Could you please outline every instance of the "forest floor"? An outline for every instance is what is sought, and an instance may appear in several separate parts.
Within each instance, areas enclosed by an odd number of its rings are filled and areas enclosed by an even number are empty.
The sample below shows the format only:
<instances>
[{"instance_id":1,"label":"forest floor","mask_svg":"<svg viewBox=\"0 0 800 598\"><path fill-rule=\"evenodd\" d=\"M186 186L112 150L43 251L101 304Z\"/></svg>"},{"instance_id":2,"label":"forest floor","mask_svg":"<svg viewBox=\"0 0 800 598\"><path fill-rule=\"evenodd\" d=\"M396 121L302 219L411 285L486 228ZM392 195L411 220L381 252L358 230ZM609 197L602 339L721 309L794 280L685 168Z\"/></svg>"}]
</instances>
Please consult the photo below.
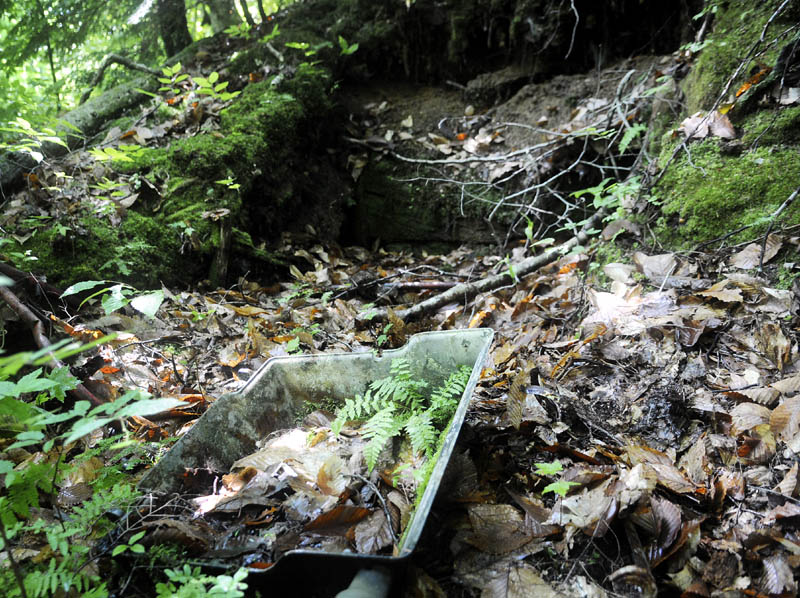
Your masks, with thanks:
<instances>
[{"instance_id":1,"label":"forest floor","mask_svg":"<svg viewBox=\"0 0 800 598\"><path fill-rule=\"evenodd\" d=\"M464 246L439 254L319 243L311 233L283 234L276 252L292 259L291 278L270 284L244 275L227 288L161 289L164 298L150 318L126 305L86 305L70 317L51 317L54 327L82 341L117 330L117 338L98 348L82 382L98 400L111 401L132 389L183 401L181 406L154 417L134 417L123 423L127 435L138 442L130 479L139 479L144 454L159 455L180 436L221 396L241 390L268 358L338 352L381 352L404 345L412 334L426 331L489 327L495 335L468 410L457 448L404 582L407 596L476 596L487 597L712 595L795 596L800 565L798 453L800 449L797 298L777 261L800 242L790 229L710 251L665 252L650 244L648 224L610 217L598 242L575 249L528 275L516 277L514 264L556 243L535 243L545 233L508 240L502 255L495 249ZM488 113L475 114L460 91L385 83L349 92L345 105L354 116L353 168L366 150L387 160L416 146L416 155L453 160L466 181L484 166L464 174L461 164L496 147L507 155L536 142L519 131L558 122L564 135L613 116L629 68L645 73L663 59L650 58L617 68L615 77L574 76L550 83L550 96L517 94ZM193 564L212 557L230 567L251 565L250 586L269 585L269 568L286 549L280 546L288 511L304 515L292 530L304 547L359 544L367 554L390 554L395 543L363 536L400 535L406 513L395 490L413 504L414 487L387 469L370 478L389 506L350 484L337 495L338 506L364 506L384 519L369 530L338 521L322 534L307 526L320 512L274 503L275 485L249 486L238 471L192 471L180 496L159 499L172 510L139 508L140 519L113 537L117 546L141 530L148 548L167 541L191 553ZM469 283L506 272L508 283L405 322L384 307L401 310L458 283ZM106 450L61 483L54 507L41 509L40 517L79 505L91 496L91 481L119 455ZM114 582L127 595L148 595L152 579L145 564L128 551L131 576L118 572ZM196 495L235 497L247 486L250 493L231 511L202 506ZM18 560L33 559L47 546L42 536L30 535ZM532 169L532 164L505 161L489 179ZM319 493L331 473L318 463L309 476ZM45 454L32 449L13 456L22 467ZM566 150L546 166L556 172L575 155ZM80 442L91 448L109 431L100 427ZM332 417L329 412L316 426L328 436ZM27 300L43 312L55 311L33 296ZM231 546L233 537L260 540Z\"/></svg>"}]
</instances>

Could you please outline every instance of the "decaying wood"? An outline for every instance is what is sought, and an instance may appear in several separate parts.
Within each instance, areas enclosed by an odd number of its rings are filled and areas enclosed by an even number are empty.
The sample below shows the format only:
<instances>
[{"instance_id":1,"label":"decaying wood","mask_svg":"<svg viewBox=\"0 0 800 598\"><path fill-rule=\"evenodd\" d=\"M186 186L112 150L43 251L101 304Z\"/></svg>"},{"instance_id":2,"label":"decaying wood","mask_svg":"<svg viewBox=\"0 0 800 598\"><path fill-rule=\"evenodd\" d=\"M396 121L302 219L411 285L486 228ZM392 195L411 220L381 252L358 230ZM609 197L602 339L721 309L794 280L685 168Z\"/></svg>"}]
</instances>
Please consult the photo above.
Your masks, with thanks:
<instances>
[{"instance_id":1,"label":"decaying wood","mask_svg":"<svg viewBox=\"0 0 800 598\"><path fill-rule=\"evenodd\" d=\"M512 277L508 270L497 275L474 282L458 284L448 290L406 309L394 312L401 320L408 321L430 313L450 303L466 303L480 293L491 291L512 282ZM588 231L597 226L606 214L606 210L600 210L588 220L582 229L571 239L539 255L530 257L512 265L513 270L517 277L522 277L555 260L566 253L575 246L586 242L588 238ZM387 309L381 309L373 317L385 320L388 316Z\"/></svg>"}]
</instances>

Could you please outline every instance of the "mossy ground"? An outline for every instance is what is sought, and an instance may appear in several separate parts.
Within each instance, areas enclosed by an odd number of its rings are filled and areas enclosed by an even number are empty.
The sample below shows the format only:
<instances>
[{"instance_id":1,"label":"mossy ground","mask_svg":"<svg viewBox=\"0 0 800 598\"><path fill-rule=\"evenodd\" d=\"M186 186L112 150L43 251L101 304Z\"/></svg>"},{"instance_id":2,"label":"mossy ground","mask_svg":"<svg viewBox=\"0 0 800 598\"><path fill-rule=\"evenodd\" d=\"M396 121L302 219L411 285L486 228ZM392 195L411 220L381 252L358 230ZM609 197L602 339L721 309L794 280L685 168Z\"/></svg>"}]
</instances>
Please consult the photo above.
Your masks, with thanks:
<instances>
[{"instance_id":1,"label":"mossy ground","mask_svg":"<svg viewBox=\"0 0 800 598\"><path fill-rule=\"evenodd\" d=\"M46 272L50 281L56 285L65 286L79 281L105 279L118 280L130 280L142 288L157 288L163 280L186 282L195 270L188 255L181 252L181 239L176 231L166 229L156 220L131 211L117 228L105 219L94 214L89 214L80 218L75 229L62 235L56 228L41 228L22 246L38 258L37 269Z\"/></svg>"},{"instance_id":2,"label":"mossy ground","mask_svg":"<svg viewBox=\"0 0 800 598\"><path fill-rule=\"evenodd\" d=\"M234 249L260 262L274 262L272 254L253 243L253 235L280 228L291 215L303 209L298 181L307 174L310 157L306 144L315 139L315 129L332 107L329 97L330 75L323 68L304 65L278 87L269 80L249 85L231 105L220 113L220 130L178 139L165 148L146 148L128 161L114 163L114 169L125 174L136 174L147 178L152 187L159 190L155 197L139 200L123 217L117 228L105 216L84 210L65 234L43 228L19 249L30 250L39 259L38 266L56 285L67 285L81 280L107 278L124 281L142 288L174 283L187 283L207 275L209 264L220 242L222 220L229 222L234 230ZM241 186L237 190L219 181L229 179Z\"/></svg>"},{"instance_id":3,"label":"mossy ground","mask_svg":"<svg viewBox=\"0 0 800 598\"><path fill-rule=\"evenodd\" d=\"M764 26L781 4L781 0L766 0L762 2L753 2L749 0L732 0L724 3L714 2L709 3L715 11L713 29L706 39L705 44L683 85L686 96L688 113L710 109L723 90L728 80L743 60L748 60L729 90L731 96L752 75L751 70L757 70L763 65L773 65L782 45L768 43L776 34L794 26L800 16L800 6L787 6L770 25L766 42L761 44L755 53L748 57L749 52L762 33Z\"/></svg>"},{"instance_id":4,"label":"mossy ground","mask_svg":"<svg viewBox=\"0 0 800 598\"><path fill-rule=\"evenodd\" d=\"M721 150L719 140L710 139L689 145L689 154L683 152L669 168L656 189L656 193L663 200L662 211L665 216L661 219L657 231L660 239L678 246L692 245L719 237L743 226L751 227L731 238L731 242L752 238L765 230L769 223L769 217L790 195L800 180L800 151L794 147L759 147L737 155L725 155ZM800 224L800 205L794 205L782 215L782 225Z\"/></svg>"},{"instance_id":5,"label":"mossy ground","mask_svg":"<svg viewBox=\"0 0 800 598\"><path fill-rule=\"evenodd\" d=\"M668 163L679 142L669 132L662 136L659 166L668 168L652 193L662 201L662 215L655 229L661 243L668 247L689 248L745 227L742 231L728 238L728 244L755 238L769 227L770 217L800 184L800 106L779 106L766 96L759 102L745 103L746 93L727 115L736 128L737 139L731 143L715 138L688 142L685 149L681 149L673 162ZM705 47L682 85L686 95L687 111L672 124L673 130L686 115L712 106L748 51L760 37L765 25L781 3L776 0L757 3L736 0L717 6L714 24ZM733 83L726 101L733 99L733 94L751 75L751 69L774 64L783 43L764 44ZM798 7L790 6L778 16L767 30L767 39L772 39L798 17ZM778 228L800 223L800 204L789 207L773 225Z\"/></svg>"}]
</instances>

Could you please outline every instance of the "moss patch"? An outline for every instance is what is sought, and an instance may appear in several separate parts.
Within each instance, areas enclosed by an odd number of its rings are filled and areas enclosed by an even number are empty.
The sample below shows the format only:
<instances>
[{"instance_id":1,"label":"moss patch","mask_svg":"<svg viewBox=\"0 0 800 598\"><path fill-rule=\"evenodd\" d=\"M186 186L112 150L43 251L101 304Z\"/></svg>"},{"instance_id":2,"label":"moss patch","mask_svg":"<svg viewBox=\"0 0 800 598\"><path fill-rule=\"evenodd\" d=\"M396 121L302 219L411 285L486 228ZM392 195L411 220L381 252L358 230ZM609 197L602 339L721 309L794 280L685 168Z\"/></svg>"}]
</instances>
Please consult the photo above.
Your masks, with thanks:
<instances>
[{"instance_id":1,"label":"moss patch","mask_svg":"<svg viewBox=\"0 0 800 598\"><path fill-rule=\"evenodd\" d=\"M298 191L314 156L306 144L313 143L332 105L328 95L330 77L324 69L307 65L299 67L293 76L277 86L269 80L249 85L234 103L220 113L220 130L181 139L164 148L145 148L129 162L114 162L116 171L140 174L160 191L156 197L138 201L123 219L120 229L113 228L103 217L85 217L63 238L44 230L23 247L32 250L54 282L66 284L85 279L114 278L142 287L186 281L204 273L219 244L220 219L227 220L249 240L235 243L233 247L253 259L275 264L274 256L254 243L250 235L279 230L299 212L312 210ZM240 186L237 190L216 181L231 179ZM191 260L185 259L181 251L194 254Z\"/></svg>"},{"instance_id":2,"label":"moss patch","mask_svg":"<svg viewBox=\"0 0 800 598\"><path fill-rule=\"evenodd\" d=\"M781 0L766 0L762 2L752 2L748 0L732 0L718 6L712 32L707 38L705 46L683 84L689 114L710 108L723 89L728 79L735 71L754 43L758 40L767 21L781 4ZM739 86L749 78L751 69L759 67L759 62L773 66L781 46L765 43L744 67L729 91L732 95ZM769 27L767 39L795 24L798 14L798 7L787 7Z\"/></svg>"},{"instance_id":3,"label":"moss patch","mask_svg":"<svg viewBox=\"0 0 800 598\"><path fill-rule=\"evenodd\" d=\"M800 105L791 107L779 108L772 110L761 110L747 116L740 125L743 131L742 142L748 147L754 144L764 145L787 144L800 144Z\"/></svg>"},{"instance_id":4,"label":"moss patch","mask_svg":"<svg viewBox=\"0 0 800 598\"><path fill-rule=\"evenodd\" d=\"M25 245L25 249L30 249L44 267L51 282L58 286L66 286L77 281L105 279L130 281L142 288L158 287L164 280L187 282L196 271L188 255L181 254L181 241L178 233L167 229L152 219L131 211L118 227L113 226L105 219L93 214L81 217L75 230L63 236L52 228L39 230Z\"/></svg>"},{"instance_id":5,"label":"moss patch","mask_svg":"<svg viewBox=\"0 0 800 598\"><path fill-rule=\"evenodd\" d=\"M753 226L732 238L731 242L752 238L767 228L769 216L792 192L800 179L800 152L795 148L769 148L761 147L738 156L730 156L722 154L717 140L707 140L690 144L691 160L684 152L669 169L657 187L655 192L664 202L662 210L666 217L660 222L657 232L662 240L681 246L689 246L718 237L742 226ZM793 205L783 216L782 224L800 224L800 206Z\"/></svg>"}]
</instances>

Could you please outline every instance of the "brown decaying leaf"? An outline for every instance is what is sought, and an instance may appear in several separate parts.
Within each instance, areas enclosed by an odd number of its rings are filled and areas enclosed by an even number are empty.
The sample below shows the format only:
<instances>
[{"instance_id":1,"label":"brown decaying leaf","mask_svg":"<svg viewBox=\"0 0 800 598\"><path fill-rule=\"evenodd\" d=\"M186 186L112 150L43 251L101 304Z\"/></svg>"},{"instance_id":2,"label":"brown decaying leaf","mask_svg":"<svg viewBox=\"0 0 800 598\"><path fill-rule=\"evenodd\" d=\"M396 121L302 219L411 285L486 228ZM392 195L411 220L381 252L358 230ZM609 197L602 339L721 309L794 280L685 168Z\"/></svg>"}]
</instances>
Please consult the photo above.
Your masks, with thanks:
<instances>
[{"instance_id":1,"label":"brown decaying leaf","mask_svg":"<svg viewBox=\"0 0 800 598\"><path fill-rule=\"evenodd\" d=\"M57 504L62 507L67 507L81 504L91 498L93 491L92 487L87 482L78 482L78 483L66 486L59 491L57 497Z\"/></svg>"},{"instance_id":2,"label":"brown decaying leaf","mask_svg":"<svg viewBox=\"0 0 800 598\"><path fill-rule=\"evenodd\" d=\"M729 263L733 267L741 269L752 269L758 267L761 263L765 264L771 260L778 253L782 246L782 241L780 236L775 234L770 234L767 238L762 260L762 243L752 243L748 245L742 250L732 256Z\"/></svg>"},{"instance_id":3,"label":"brown decaying leaf","mask_svg":"<svg viewBox=\"0 0 800 598\"><path fill-rule=\"evenodd\" d=\"M524 563L510 561L482 588L481 598L557 598L563 595L550 586L538 573L534 568Z\"/></svg>"},{"instance_id":4,"label":"brown decaying leaf","mask_svg":"<svg viewBox=\"0 0 800 598\"><path fill-rule=\"evenodd\" d=\"M798 464L796 461L778 485L773 489L778 492L779 492L785 496L797 498L800 487L800 478L798 475ZM800 508L796 504L794 508Z\"/></svg>"},{"instance_id":5,"label":"brown decaying leaf","mask_svg":"<svg viewBox=\"0 0 800 598\"><path fill-rule=\"evenodd\" d=\"M469 507L469 518L472 525L473 532L467 541L484 552L492 554L506 554L519 548L533 539L532 533L526 528L521 514L512 505L496 504L476 504Z\"/></svg>"},{"instance_id":6,"label":"brown decaying leaf","mask_svg":"<svg viewBox=\"0 0 800 598\"><path fill-rule=\"evenodd\" d=\"M793 571L782 554L777 554L763 560L763 573L759 583L763 593L769 595L776 596L787 595L792 596L796 595L797 589L797 584L794 579Z\"/></svg>"},{"instance_id":7,"label":"brown decaying leaf","mask_svg":"<svg viewBox=\"0 0 800 598\"><path fill-rule=\"evenodd\" d=\"M732 410L730 414L732 418L733 434L736 435L746 432L757 426L768 422L770 418L770 409L756 403L743 403L738 405Z\"/></svg>"},{"instance_id":8,"label":"brown decaying leaf","mask_svg":"<svg viewBox=\"0 0 800 598\"><path fill-rule=\"evenodd\" d=\"M344 535L354 525L360 522L371 513L370 509L347 505L339 505L328 511L323 513L307 524L304 528L304 532L313 532L322 535Z\"/></svg>"},{"instance_id":9,"label":"brown decaying leaf","mask_svg":"<svg viewBox=\"0 0 800 598\"><path fill-rule=\"evenodd\" d=\"M357 552L364 554L373 554L388 546L392 546L393 540L391 525L387 519L385 513L381 510L376 510L356 525L355 530L355 541Z\"/></svg>"},{"instance_id":10,"label":"brown decaying leaf","mask_svg":"<svg viewBox=\"0 0 800 598\"><path fill-rule=\"evenodd\" d=\"M772 430L778 439L790 444L800 435L800 395L786 399L772 411L769 417L769 423Z\"/></svg>"},{"instance_id":11,"label":"brown decaying leaf","mask_svg":"<svg viewBox=\"0 0 800 598\"><path fill-rule=\"evenodd\" d=\"M707 115L702 112L697 112L683 120L678 130L688 139L703 139L710 135L726 139L731 139L735 138L736 134L732 124L726 115L716 109Z\"/></svg>"},{"instance_id":12,"label":"brown decaying leaf","mask_svg":"<svg viewBox=\"0 0 800 598\"><path fill-rule=\"evenodd\" d=\"M800 392L800 375L794 375L780 380L770 384L770 387L775 389L782 394L787 394Z\"/></svg>"},{"instance_id":13,"label":"brown decaying leaf","mask_svg":"<svg viewBox=\"0 0 800 598\"><path fill-rule=\"evenodd\" d=\"M761 352L776 366L779 371L782 371L784 366L789 360L791 349L791 344L784 334L779 324L772 322L764 322L760 328L756 330L756 338Z\"/></svg>"},{"instance_id":14,"label":"brown decaying leaf","mask_svg":"<svg viewBox=\"0 0 800 598\"><path fill-rule=\"evenodd\" d=\"M182 545L191 554L199 554L208 550L213 540L213 531L202 523L163 518L157 520L142 523L142 527L149 531L142 541L147 545L169 543Z\"/></svg>"},{"instance_id":15,"label":"brown decaying leaf","mask_svg":"<svg viewBox=\"0 0 800 598\"><path fill-rule=\"evenodd\" d=\"M522 419L526 399L525 386L526 380L528 379L528 375L524 370L517 373L514 378L508 393L506 411L509 421L514 428L519 430Z\"/></svg>"}]
</instances>

